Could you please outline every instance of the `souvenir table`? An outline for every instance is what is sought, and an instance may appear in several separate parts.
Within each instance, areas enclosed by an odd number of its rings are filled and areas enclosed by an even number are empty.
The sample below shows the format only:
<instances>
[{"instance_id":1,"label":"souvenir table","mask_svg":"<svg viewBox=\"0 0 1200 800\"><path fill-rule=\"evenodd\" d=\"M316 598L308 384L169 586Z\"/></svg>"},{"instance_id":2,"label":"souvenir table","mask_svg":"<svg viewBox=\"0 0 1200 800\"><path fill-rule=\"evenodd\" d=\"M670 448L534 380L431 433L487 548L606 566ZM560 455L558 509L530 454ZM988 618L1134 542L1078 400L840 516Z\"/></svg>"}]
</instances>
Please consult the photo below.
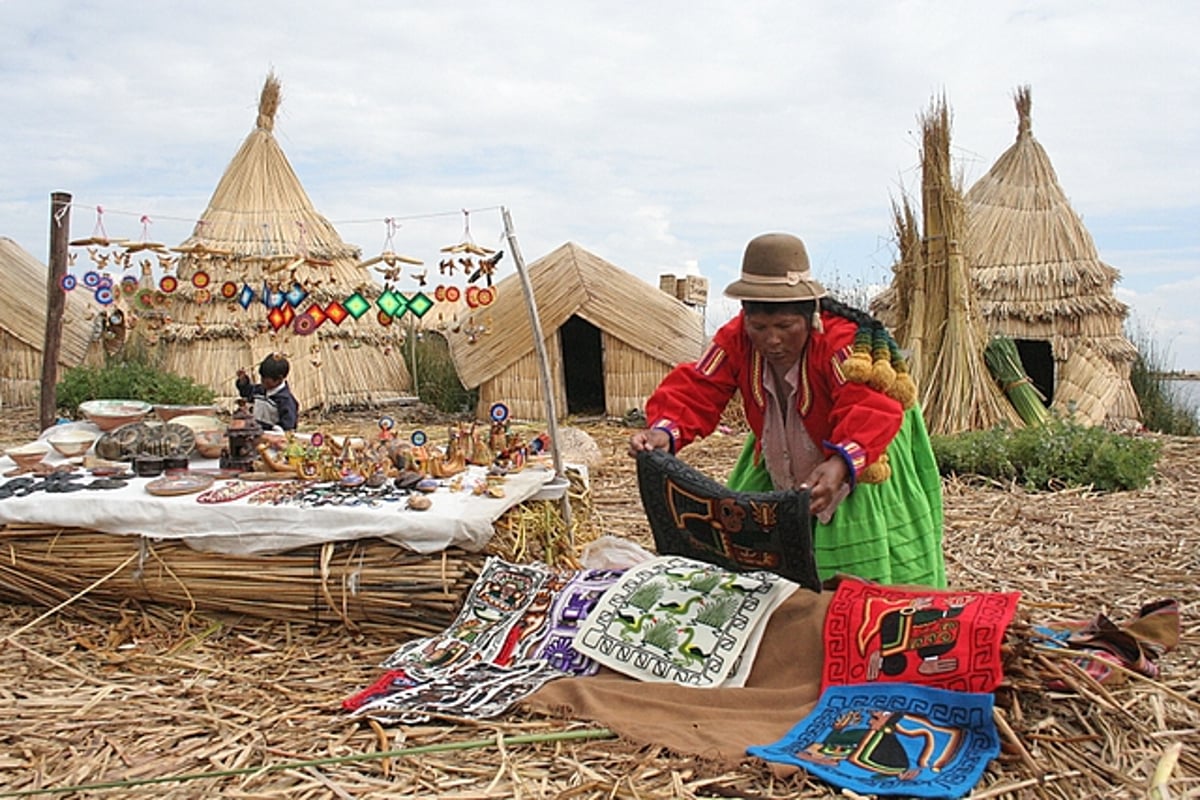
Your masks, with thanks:
<instances>
[{"instance_id":1,"label":"souvenir table","mask_svg":"<svg viewBox=\"0 0 1200 800\"><path fill-rule=\"evenodd\" d=\"M552 469L532 464L503 478L503 497L472 493L471 487L486 476L486 468L473 466L460 474L462 490L451 490L452 479L441 480L437 490L424 496L432 500L428 510L410 510L403 495L372 503L336 501L322 504L270 503L252 495L223 503L198 503L201 492L168 496L151 495L146 488L154 478L130 477L124 487L111 489L86 489L62 493L41 491L0 498L0 524L28 523L88 529L113 534L143 536L154 540L177 539L199 551L240 555L273 554L312 544L375 537L422 554L434 553L452 546L471 551L481 551L493 533L493 522L510 508L534 497L555 475ZM218 461L192 458L189 469L197 474L218 469ZM16 466L8 456L0 458L0 474L11 472ZM43 461L54 466L66 460L53 451ZM95 478L79 469L84 474L73 482L88 484ZM226 481L216 479L213 489L226 485ZM13 479L5 476L0 485Z\"/></svg>"}]
</instances>

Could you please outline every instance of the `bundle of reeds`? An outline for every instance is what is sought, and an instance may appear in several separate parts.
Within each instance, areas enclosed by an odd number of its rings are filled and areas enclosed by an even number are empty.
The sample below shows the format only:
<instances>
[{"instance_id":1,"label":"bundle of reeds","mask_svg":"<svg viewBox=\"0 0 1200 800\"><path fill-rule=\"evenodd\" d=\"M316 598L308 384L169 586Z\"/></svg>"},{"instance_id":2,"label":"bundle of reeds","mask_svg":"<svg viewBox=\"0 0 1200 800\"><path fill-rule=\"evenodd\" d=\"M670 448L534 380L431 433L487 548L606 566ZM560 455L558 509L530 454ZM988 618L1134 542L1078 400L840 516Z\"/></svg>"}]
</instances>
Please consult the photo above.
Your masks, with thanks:
<instances>
[{"instance_id":1,"label":"bundle of reeds","mask_svg":"<svg viewBox=\"0 0 1200 800\"><path fill-rule=\"evenodd\" d=\"M920 263L923 269L924 312L920 319L911 319L910 339L921 342L924 362L912 370L920 377L921 405L931 433L950 434L992 427L1001 422L1020 423L1018 418L987 373L982 356L984 334L961 243L966 232L960 183L952 177L950 158L950 114L944 98L939 99L922 118L923 139L922 160L922 205L924 228Z\"/></svg>"},{"instance_id":2,"label":"bundle of reeds","mask_svg":"<svg viewBox=\"0 0 1200 800\"><path fill-rule=\"evenodd\" d=\"M0 566L0 600L50 607L79 595L73 605L107 610L137 602L163 603L191 610L318 624L340 623L353 630L381 624L395 637L428 636L444 630L454 618L459 604L478 574L485 556L451 548L436 555L422 555L376 538L308 546L277 555L239 556L197 552L178 540L155 541L139 536L121 536L89 530L31 525L10 525L0 530L0 544L7 554Z\"/></svg>"},{"instance_id":3,"label":"bundle of reeds","mask_svg":"<svg viewBox=\"0 0 1200 800\"><path fill-rule=\"evenodd\" d=\"M1045 398L1031 382L1024 370L1015 344L1011 338L1002 336L994 336L984 349L984 357L988 368L1026 425L1043 425L1051 418L1045 404Z\"/></svg>"}]
</instances>

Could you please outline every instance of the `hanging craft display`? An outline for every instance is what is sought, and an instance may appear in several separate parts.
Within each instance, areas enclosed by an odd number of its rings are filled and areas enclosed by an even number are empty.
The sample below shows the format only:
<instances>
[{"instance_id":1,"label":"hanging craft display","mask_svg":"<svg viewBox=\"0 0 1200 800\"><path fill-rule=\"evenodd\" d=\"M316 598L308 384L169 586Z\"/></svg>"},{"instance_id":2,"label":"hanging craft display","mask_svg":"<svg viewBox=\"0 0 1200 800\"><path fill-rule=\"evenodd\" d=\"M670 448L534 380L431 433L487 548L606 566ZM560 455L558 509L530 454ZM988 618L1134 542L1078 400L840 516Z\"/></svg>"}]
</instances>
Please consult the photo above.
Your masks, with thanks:
<instances>
[{"instance_id":1,"label":"hanging craft display","mask_svg":"<svg viewBox=\"0 0 1200 800\"><path fill-rule=\"evenodd\" d=\"M1000 647L1021 593L956 592L918 588L902 588L875 584L851 577L840 580L827 612L823 632L825 656L821 686L869 683L916 683L965 692L993 692L1004 675Z\"/></svg>"},{"instance_id":2,"label":"hanging craft display","mask_svg":"<svg viewBox=\"0 0 1200 800\"><path fill-rule=\"evenodd\" d=\"M198 289L202 289L208 286L210 282L210 277L206 271L199 270L192 274L191 282L194 287Z\"/></svg>"},{"instance_id":3,"label":"hanging craft display","mask_svg":"<svg viewBox=\"0 0 1200 800\"><path fill-rule=\"evenodd\" d=\"M664 451L647 451L638 454L636 467L640 497L659 553L683 555L735 570L769 570L818 593L821 589L813 546L808 490L748 493L730 489Z\"/></svg>"},{"instance_id":4,"label":"hanging craft display","mask_svg":"<svg viewBox=\"0 0 1200 800\"><path fill-rule=\"evenodd\" d=\"M77 280L75 276L68 273L61 276L59 280L60 287L65 291L71 291L77 286Z\"/></svg>"},{"instance_id":5,"label":"hanging craft display","mask_svg":"<svg viewBox=\"0 0 1200 800\"><path fill-rule=\"evenodd\" d=\"M91 236L85 238L69 241L70 246L94 246L106 247L123 244L128 240L110 238L105 230L102 217L105 210L98 204L95 208L96 215L95 224Z\"/></svg>"},{"instance_id":6,"label":"hanging craft display","mask_svg":"<svg viewBox=\"0 0 1200 800\"><path fill-rule=\"evenodd\" d=\"M163 275L159 282L159 287L162 292L167 293L172 293L178 288L178 280L172 275Z\"/></svg>"},{"instance_id":7,"label":"hanging craft display","mask_svg":"<svg viewBox=\"0 0 1200 800\"><path fill-rule=\"evenodd\" d=\"M350 314L343 304L335 300L327 305L324 310L325 317L331 321L338 327Z\"/></svg>"},{"instance_id":8,"label":"hanging craft display","mask_svg":"<svg viewBox=\"0 0 1200 800\"><path fill-rule=\"evenodd\" d=\"M372 267L383 275L386 281L393 282L399 280L403 265L421 266L424 262L419 259L399 254L395 250L394 235L399 226L392 217L384 220L386 228L385 240L381 251L378 255L357 264L358 268Z\"/></svg>"},{"instance_id":9,"label":"hanging craft display","mask_svg":"<svg viewBox=\"0 0 1200 800\"><path fill-rule=\"evenodd\" d=\"M575 640L575 648L603 665L639 680L703 687L743 686L769 614L799 587L769 572L738 573L680 556L661 556L631 567L614 586L603 595L580 628Z\"/></svg>"},{"instance_id":10,"label":"hanging craft display","mask_svg":"<svg viewBox=\"0 0 1200 800\"><path fill-rule=\"evenodd\" d=\"M111 288L106 286L102 286L97 288L94 294L94 299L99 303L106 306L111 304L114 300L114 294Z\"/></svg>"},{"instance_id":11,"label":"hanging craft display","mask_svg":"<svg viewBox=\"0 0 1200 800\"><path fill-rule=\"evenodd\" d=\"M350 315L356 319L360 318L364 314L370 309L371 305L359 292L355 292L344 300L342 304Z\"/></svg>"},{"instance_id":12,"label":"hanging craft display","mask_svg":"<svg viewBox=\"0 0 1200 800\"><path fill-rule=\"evenodd\" d=\"M993 696L989 693L962 693L906 684L886 686L836 686L824 690L812 711L775 744L748 747L747 752L764 760L798 767L833 785L863 795L938 798L963 797L970 793L991 761L999 755L1000 743L993 716Z\"/></svg>"},{"instance_id":13,"label":"hanging craft display","mask_svg":"<svg viewBox=\"0 0 1200 800\"><path fill-rule=\"evenodd\" d=\"M221 286L220 291L223 298L231 300L239 296L239 287L232 281L225 281Z\"/></svg>"},{"instance_id":14,"label":"hanging craft display","mask_svg":"<svg viewBox=\"0 0 1200 800\"><path fill-rule=\"evenodd\" d=\"M419 291L408 297L408 310L419 319L423 317L434 307L434 303L428 296Z\"/></svg>"}]
</instances>

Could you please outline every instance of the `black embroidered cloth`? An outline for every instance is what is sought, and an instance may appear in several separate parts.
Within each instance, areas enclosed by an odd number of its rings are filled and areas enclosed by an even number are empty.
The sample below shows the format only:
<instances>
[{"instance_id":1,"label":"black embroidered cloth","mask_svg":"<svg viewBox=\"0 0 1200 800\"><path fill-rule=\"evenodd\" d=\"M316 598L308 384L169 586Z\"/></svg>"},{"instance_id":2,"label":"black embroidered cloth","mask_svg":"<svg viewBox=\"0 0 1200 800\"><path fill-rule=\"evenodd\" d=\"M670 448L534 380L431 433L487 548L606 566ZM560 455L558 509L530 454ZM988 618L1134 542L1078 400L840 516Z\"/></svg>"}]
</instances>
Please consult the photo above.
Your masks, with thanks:
<instances>
[{"instance_id":1,"label":"black embroidered cloth","mask_svg":"<svg viewBox=\"0 0 1200 800\"><path fill-rule=\"evenodd\" d=\"M767 570L793 581L806 588L820 592L814 554L808 490L737 493L664 451L645 451L637 455L637 474L641 499L652 530L657 551L664 555L681 555L736 571Z\"/></svg>"}]
</instances>

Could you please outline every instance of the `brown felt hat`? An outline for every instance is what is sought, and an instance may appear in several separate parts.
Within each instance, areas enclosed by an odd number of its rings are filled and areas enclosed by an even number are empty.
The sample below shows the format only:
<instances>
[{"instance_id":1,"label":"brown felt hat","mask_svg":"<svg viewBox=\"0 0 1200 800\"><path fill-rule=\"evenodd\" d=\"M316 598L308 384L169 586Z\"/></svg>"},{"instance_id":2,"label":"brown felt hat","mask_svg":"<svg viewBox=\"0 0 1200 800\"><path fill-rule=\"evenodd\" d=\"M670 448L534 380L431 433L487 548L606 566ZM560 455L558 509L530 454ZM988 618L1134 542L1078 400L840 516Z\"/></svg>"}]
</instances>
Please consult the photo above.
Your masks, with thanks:
<instances>
[{"instance_id":1,"label":"brown felt hat","mask_svg":"<svg viewBox=\"0 0 1200 800\"><path fill-rule=\"evenodd\" d=\"M748 243L744 253L740 278L725 289L724 295L739 300L774 302L788 302L818 299L827 295L823 286L812 278L806 249L801 239L785 233L768 233L757 236Z\"/></svg>"}]
</instances>

